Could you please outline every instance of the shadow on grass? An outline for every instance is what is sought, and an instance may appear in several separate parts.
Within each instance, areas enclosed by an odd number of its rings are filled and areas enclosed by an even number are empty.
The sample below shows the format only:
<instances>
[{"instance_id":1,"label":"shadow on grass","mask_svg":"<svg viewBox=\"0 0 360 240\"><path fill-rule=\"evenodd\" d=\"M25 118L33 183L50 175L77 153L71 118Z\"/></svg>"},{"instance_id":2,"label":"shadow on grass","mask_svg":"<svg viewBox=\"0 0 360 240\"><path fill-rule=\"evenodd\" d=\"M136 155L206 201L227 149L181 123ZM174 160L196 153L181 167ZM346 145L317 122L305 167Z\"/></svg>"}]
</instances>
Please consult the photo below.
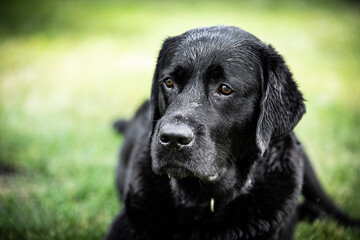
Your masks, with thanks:
<instances>
[{"instance_id":1,"label":"shadow on grass","mask_svg":"<svg viewBox=\"0 0 360 240\"><path fill-rule=\"evenodd\" d=\"M0 114L0 120L2 123L0 126L0 176L7 176L16 175L22 173L24 173L24 169L20 165L20 157L22 153L29 145L29 141L28 137L27 137L22 134L18 132L13 130L6 122L5 117Z\"/></svg>"},{"instance_id":2,"label":"shadow on grass","mask_svg":"<svg viewBox=\"0 0 360 240\"><path fill-rule=\"evenodd\" d=\"M0 159L0 176L5 175L13 175L19 172L17 170L14 166L8 164L2 163Z\"/></svg>"}]
</instances>

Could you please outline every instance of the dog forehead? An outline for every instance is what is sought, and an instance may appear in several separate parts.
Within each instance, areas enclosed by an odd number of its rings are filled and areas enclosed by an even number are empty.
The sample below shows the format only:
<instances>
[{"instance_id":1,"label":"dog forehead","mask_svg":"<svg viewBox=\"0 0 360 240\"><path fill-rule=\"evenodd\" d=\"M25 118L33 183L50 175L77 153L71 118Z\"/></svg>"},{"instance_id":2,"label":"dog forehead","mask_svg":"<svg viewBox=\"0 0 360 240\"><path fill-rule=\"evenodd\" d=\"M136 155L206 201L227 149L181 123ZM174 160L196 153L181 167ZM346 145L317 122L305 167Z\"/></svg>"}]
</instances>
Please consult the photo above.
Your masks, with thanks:
<instances>
[{"instance_id":1,"label":"dog forehead","mask_svg":"<svg viewBox=\"0 0 360 240\"><path fill-rule=\"evenodd\" d=\"M248 68L253 69L259 65L260 59L259 54L261 51L263 44L261 41L252 35L238 28L232 27L221 27L214 27L197 29L191 30L183 34L183 37L176 50L173 59L173 65L192 66L196 68L205 69L209 66L227 62L229 67L232 64L237 66L244 65Z\"/></svg>"}]
</instances>

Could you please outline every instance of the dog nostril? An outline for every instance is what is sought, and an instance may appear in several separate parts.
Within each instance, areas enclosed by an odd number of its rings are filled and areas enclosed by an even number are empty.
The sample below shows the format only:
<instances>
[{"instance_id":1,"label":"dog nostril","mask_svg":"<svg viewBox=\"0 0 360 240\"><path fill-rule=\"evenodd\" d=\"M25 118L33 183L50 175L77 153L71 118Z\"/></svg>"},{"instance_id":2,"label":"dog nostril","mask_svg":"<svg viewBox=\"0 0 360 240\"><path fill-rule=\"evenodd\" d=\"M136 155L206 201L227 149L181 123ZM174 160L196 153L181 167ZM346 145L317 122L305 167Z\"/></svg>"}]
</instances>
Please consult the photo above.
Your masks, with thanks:
<instances>
[{"instance_id":1,"label":"dog nostril","mask_svg":"<svg viewBox=\"0 0 360 240\"><path fill-rule=\"evenodd\" d=\"M186 145L190 144L193 139L193 138L192 136L189 136L185 137L180 137L177 141L178 144L182 145Z\"/></svg>"}]
</instances>

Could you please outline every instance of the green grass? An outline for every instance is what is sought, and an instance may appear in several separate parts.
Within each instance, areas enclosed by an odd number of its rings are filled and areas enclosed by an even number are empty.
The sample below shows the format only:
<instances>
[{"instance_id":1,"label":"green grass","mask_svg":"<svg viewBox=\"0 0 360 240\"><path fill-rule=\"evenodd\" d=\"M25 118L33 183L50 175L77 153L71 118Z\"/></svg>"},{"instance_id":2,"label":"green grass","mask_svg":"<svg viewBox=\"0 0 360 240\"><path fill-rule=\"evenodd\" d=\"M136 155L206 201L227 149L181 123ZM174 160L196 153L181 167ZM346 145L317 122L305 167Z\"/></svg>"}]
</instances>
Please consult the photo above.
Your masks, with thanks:
<instances>
[{"instance_id":1,"label":"green grass","mask_svg":"<svg viewBox=\"0 0 360 240\"><path fill-rule=\"evenodd\" d=\"M250 3L223 1L124 2L108 1L0 1L0 170L9 167L11 174L0 173L0 239L101 239L113 217L121 206L116 196L114 177L118 147L121 140L111 129L111 121L118 117L130 117L140 103L149 97L151 81L157 53L163 39L170 35L179 34L190 28L219 24L239 26L271 44L285 57L307 100L307 113L297 128L297 132L307 148L320 179L331 196L340 206L354 217L360 218L360 43L360 7L349 2L326 1L311 5L311 1L269 2L258 0ZM301 223L296 233L296 239L355 239L360 237L354 231L341 228L332 220L318 221L313 224Z\"/></svg>"}]
</instances>

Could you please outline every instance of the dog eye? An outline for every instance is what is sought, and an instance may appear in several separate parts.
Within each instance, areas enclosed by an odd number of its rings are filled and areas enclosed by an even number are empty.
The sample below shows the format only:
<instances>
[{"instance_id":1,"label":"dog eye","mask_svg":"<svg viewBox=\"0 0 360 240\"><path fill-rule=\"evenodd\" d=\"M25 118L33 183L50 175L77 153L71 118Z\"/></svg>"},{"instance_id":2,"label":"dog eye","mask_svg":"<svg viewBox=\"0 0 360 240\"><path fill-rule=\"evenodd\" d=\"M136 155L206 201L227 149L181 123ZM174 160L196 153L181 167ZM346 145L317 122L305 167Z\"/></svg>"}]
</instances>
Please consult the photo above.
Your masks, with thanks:
<instances>
[{"instance_id":1,"label":"dog eye","mask_svg":"<svg viewBox=\"0 0 360 240\"><path fill-rule=\"evenodd\" d=\"M174 81L170 78L168 78L164 80L165 85L169 88L172 88L174 85Z\"/></svg>"},{"instance_id":2,"label":"dog eye","mask_svg":"<svg viewBox=\"0 0 360 240\"><path fill-rule=\"evenodd\" d=\"M225 95L230 95L233 91L231 88L226 85L222 84L223 85L220 85L219 89L218 89L220 93L220 94Z\"/></svg>"}]
</instances>

